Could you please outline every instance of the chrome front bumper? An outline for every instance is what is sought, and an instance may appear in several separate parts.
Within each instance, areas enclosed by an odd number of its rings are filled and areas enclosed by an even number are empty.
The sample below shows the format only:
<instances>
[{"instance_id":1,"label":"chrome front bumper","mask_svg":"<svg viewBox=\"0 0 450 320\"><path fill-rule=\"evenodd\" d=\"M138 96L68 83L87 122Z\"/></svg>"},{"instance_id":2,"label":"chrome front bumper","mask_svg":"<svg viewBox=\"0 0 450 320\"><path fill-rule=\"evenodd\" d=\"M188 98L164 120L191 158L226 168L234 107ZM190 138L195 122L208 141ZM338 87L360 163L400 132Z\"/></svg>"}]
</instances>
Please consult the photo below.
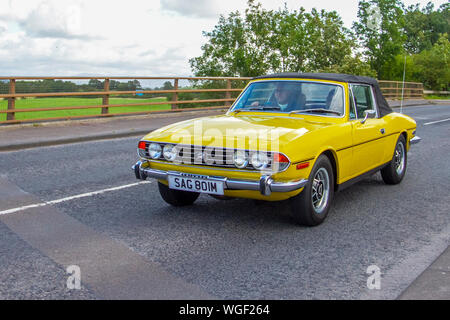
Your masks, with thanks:
<instances>
[{"instance_id":1,"label":"chrome front bumper","mask_svg":"<svg viewBox=\"0 0 450 320\"><path fill-rule=\"evenodd\" d=\"M224 188L228 190L247 190L258 191L263 195L268 196L273 192L288 192L297 190L306 186L308 180L304 179L296 181L282 182L275 182L270 175L264 175L258 180L247 180L231 179L226 177L208 176L208 180L219 181L224 182ZM143 161L138 161L132 168L137 179L144 180L147 178L154 178L160 180L168 180L168 175L179 176L195 176L195 174L193 175L175 171L165 171L142 167Z\"/></svg>"},{"instance_id":2,"label":"chrome front bumper","mask_svg":"<svg viewBox=\"0 0 450 320\"><path fill-rule=\"evenodd\" d=\"M422 139L420 137L416 136L414 137L410 140L410 143L411 145L419 143Z\"/></svg>"}]
</instances>

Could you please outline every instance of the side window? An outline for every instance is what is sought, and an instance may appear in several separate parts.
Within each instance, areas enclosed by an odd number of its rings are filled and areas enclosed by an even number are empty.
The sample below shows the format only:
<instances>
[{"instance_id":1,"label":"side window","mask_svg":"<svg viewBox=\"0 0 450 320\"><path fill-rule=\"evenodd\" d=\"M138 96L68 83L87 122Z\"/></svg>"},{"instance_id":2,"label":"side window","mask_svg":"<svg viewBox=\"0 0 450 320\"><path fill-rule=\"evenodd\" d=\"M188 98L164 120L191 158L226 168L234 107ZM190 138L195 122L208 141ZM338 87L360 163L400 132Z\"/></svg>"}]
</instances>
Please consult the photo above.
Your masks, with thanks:
<instances>
[{"instance_id":1,"label":"side window","mask_svg":"<svg viewBox=\"0 0 450 320\"><path fill-rule=\"evenodd\" d=\"M372 91L370 86L366 85L352 85L352 89L354 97L354 100L356 104L356 108L357 118L364 118L364 111L369 110L375 110L375 107L373 102L374 100L372 95Z\"/></svg>"},{"instance_id":2,"label":"side window","mask_svg":"<svg viewBox=\"0 0 450 320\"><path fill-rule=\"evenodd\" d=\"M356 119L355 109L354 98L352 92L352 90L349 90L349 94L350 104L349 102L350 109L349 116L350 120L352 120Z\"/></svg>"}]
</instances>

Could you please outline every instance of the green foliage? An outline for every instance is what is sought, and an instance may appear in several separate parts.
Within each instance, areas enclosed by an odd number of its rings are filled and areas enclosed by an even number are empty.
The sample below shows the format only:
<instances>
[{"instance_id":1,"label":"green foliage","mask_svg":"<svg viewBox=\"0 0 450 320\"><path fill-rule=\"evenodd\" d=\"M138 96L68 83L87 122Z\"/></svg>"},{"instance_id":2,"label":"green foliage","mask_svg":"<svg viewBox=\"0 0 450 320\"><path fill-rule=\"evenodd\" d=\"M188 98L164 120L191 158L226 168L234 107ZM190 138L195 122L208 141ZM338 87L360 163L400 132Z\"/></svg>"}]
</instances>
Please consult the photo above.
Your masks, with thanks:
<instances>
[{"instance_id":1,"label":"green foliage","mask_svg":"<svg viewBox=\"0 0 450 320\"><path fill-rule=\"evenodd\" d=\"M44 93L67 92L83 92L104 91L104 82L96 79L90 79L88 84L77 84L71 81L67 81L48 79L32 81L16 81L16 93ZM126 82L120 82L116 80L110 80L110 91L134 91L142 88L139 81L135 80ZM4 82L0 82L0 92L5 93L9 92L9 80Z\"/></svg>"},{"instance_id":2,"label":"green foliage","mask_svg":"<svg viewBox=\"0 0 450 320\"><path fill-rule=\"evenodd\" d=\"M445 91L450 89L450 45L447 34L442 34L436 43L429 49L424 50L417 54L406 56L406 73L405 78L409 81L422 82L425 88L438 91ZM386 79L400 81L402 81L405 61L405 54L396 56L394 62L390 65L390 69Z\"/></svg>"},{"instance_id":3,"label":"green foliage","mask_svg":"<svg viewBox=\"0 0 450 320\"><path fill-rule=\"evenodd\" d=\"M314 8L309 14L302 8L290 12L287 8L268 11L262 8L261 4L255 4L254 0L250 0L244 15L237 11L232 13L227 17L222 16L212 32L204 32L204 36L208 38L208 42L202 46L202 55L190 60L191 67L196 76L255 76L275 72L300 72L317 71L341 63L346 56L350 55L355 43L350 31L343 26L342 20L336 12L318 11Z\"/></svg>"},{"instance_id":4,"label":"green foliage","mask_svg":"<svg viewBox=\"0 0 450 320\"><path fill-rule=\"evenodd\" d=\"M433 3L429 2L424 9L420 9L418 4L408 7L405 12L405 30L406 37L405 48L408 53L415 54L425 50L429 50L438 40L441 34L447 33L450 36L450 4L448 3L441 5L439 9L435 11Z\"/></svg>"},{"instance_id":5,"label":"green foliage","mask_svg":"<svg viewBox=\"0 0 450 320\"><path fill-rule=\"evenodd\" d=\"M405 54L400 54L394 57L394 58L386 69L383 80L402 81L403 79L403 75L405 64ZM407 55L406 60L405 79L408 81L413 81L414 79L413 75L416 68L414 61L412 56Z\"/></svg>"},{"instance_id":6,"label":"green foliage","mask_svg":"<svg viewBox=\"0 0 450 320\"><path fill-rule=\"evenodd\" d=\"M445 91L450 89L450 44L447 34L443 34L433 46L431 49L423 51L412 57L415 65L413 77L416 81L424 82L424 87L428 88L432 90Z\"/></svg>"},{"instance_id":7,"label":"green foliage","mask_svg":"<svg viewBox=\"0 0 450 320\"><path fill-rule=\"evenodd\" d=\"M353 28L364 48L364 53L368 58L371 66L377 73L378 79L387 79L389 73L390 65L395 62L395 57L403 52L403 46L406 37L402 31L404 27L405 23L403 11L403 3L399 0L363 0L359 2L358 15L359 21L353 23ZM375 14L379 16L379 25L373 23L374 7L380 10Z\"/></svg>"},{"instance_id":8,"label":"green foliage","mask_svg":"<svg viewBox=\"0 0 450 320\"><path fill-rule=\"evenodd\" d=\"M359 53L358 55L354 56L348 55L338 64L333 65L327 68L321 69L320 72L338 73L349 74L357 75L362 76L376 77L377 75L375 71L371 68L370 64L366 61L365 62Z\"/></svg>"}]
</instances>

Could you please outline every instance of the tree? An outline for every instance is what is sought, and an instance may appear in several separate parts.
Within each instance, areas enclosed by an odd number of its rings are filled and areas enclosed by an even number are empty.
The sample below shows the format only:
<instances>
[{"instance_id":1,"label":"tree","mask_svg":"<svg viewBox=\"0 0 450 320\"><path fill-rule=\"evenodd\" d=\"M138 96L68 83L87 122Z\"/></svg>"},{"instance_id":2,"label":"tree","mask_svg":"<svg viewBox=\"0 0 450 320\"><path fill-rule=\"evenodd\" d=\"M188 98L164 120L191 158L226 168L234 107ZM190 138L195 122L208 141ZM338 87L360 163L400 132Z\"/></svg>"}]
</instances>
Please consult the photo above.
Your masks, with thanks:
<instances>
[{"instance_id":1,"label":"tree","mask_svg":"<svg viewBox=\"0 0 450 320\"><path fill-rule=\"evenodd\" d=\"M96 89L100 90L104 89L104 82L97 79L90 79L88 83L89 86Z\"/></svg>"},{"instance_id":2,"label":"tree","mask_svg":"<svg viewBox=\"0 0 450 320\"><path fill-rule=\"evenodd\" d=\"M371 66L377 73L379 79L388 79L390 65L395 62L395 57L403 52L403 45L405 41L405 36L402 31L405 24L403 10L403 3L399 0L361 0L358 6L358 22L354 22L353 28L364 48L364 54L366 55Z\"/></svg>"},{"instance_id":3,"label":"tree","mask_svg":"<svg viewBox=\"0 0 450 320\"><path fill-rule=\"evenodd\" d=\"M428 51L437 42L441 34L447 33L450 36L450 3L442 4L438 10L434 10L434 4L430 2L421 10L418 4L408 7L405 12L405 33L406 37L405 48L408 53L415 54L427 49Z\"/></svg>"},{"instance_id":4,"label":"tree","mask_svg":"<svg viewBox=\"0 0 450 320\"><path fill-rule=\"evenodd\" d=\"M203 32L204 37L209 38L209 42L201 47L203 52L202 56L194 58L190 60L191 67L197 76L256 76L268 69L265 59L267 40L264 35L268 23L271 23L269 16L273 15L272 11L268 12L262 9L260 4L254 5L253 1L249 1L249 7L246 11L246 16L244 19L238 11L229 14L227 18L221 15L218 23L212 32Z\"/></svg>"},{"instance_id":5,"label":"tree","mask_svg":"<svg viewBox=\"0 0 450 320\"><path fill-rule=\"evenodd\" d=\"M413 76L416 81L424 82L423 83L425 87L434 90L449 90L450 84L450 44L447 34L442 34L438 40L430 50L425 50L413 57L415 68Z\"/></svg>"},{"instance_id":6,"label":"tree","mask_svg":"<svg viewBox=\"0 0 450 320\"><path fill-rule=\"evenodd\" d=\"M377 77L376 73L370 66L370 64L361 57L361 54L356 54L355 56L349 55L345 56L339 64L335 64L329 67L318 70L321 72L337 73L352 74L362 76Z\"/></svg>"},{"instance_id":7,"label":"tree","mask_svg":"<svg viewBox=\"0 0 450 320\"><path fill-rule=\"evenodd\" d=\"M393 58L393 60L390 64L389 70L386 71L384 79L395 81L403 81L403 75L405 69L405 77L406 81L415 81L414 73L417 67L414 62L414 55L400 54ZM405 63L405 56L406 58L406 66Z\"/></svg>"},{"instance_id":8,"label":"tree","mask_svg":"<svg viewBox=\"0 0 450 320\"><path fill-rule=\"evenodd\" d=\"M254 0L250 0L243 16L237 11L230 14L227 18L221 16L218 23L211 32L203 32L204 36L208 38L208 42L202 46L202 55L190 60L191 67L196 76L255 76L272 72L294 72L317 71L341 63L345 57L351 54L352 48L356 45L350 31L344 28L342 20L336 12L318 11L314 9L309 13L305 13L305 9L290 11L285 7L276 11L263 9L260 3L255 4Z\"/></svg>"},{"instance_id":9,"label":"tree","mask_svg":"<svg viewBox=\"0 0 450 320\"><path fill-rule=\"evenodd\" d=\"M161 90L173 90L174 88L174 86L173 86L171 81L165 81L163 84L163 88L162 86Z\"/></svg>"},{"instance_id":10,"label":"tree","mask_svg":"<svg viewBox=\"0 0 450 320\"><path fill-rule=\"evenodd\" d=\"M342 19L335 11L329 12L322 10L319 12L312 8L312 13L307 15L306 29L309 40L307 43L310 49L310 60L307 68L311 71L315 71L343 63L345 58L351 56L352 48L356 46L350 30L344 28Z\"/></svg>"}]
</instances>

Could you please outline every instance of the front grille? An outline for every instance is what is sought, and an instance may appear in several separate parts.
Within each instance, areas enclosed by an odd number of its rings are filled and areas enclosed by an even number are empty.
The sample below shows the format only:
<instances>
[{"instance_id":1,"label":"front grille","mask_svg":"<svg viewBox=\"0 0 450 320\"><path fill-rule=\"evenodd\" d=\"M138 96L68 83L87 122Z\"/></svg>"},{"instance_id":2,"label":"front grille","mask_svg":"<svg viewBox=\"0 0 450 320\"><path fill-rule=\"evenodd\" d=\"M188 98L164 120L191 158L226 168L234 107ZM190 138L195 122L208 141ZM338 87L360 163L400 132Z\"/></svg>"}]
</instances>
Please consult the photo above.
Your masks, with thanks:
<instances>
[{"instance_id":1,"label":"front grille","mask_svg":"<svg viewBox=\"0 0 450 320\"><path fill-rule=\"evenodd\" d=\"M236 168L234 164L234 153L239 149L225 148L219 148L203 146L185 145L171 144L177 147L177 158L173 161L167 161L162 154L158 159L151 158L148 151L149 146L151 142L146 142L145 150L143 149L138 149L140 157L152 160L166 161L170 163L196 164L206 166L223 167ZM268 166L264 169L269 170L273 168L273 152L266 152L269 161ZM250 163L242 170L255 170ZM248 152L250 158L255 151L245 151ZM162 148L167 144L161 143L158 143Z\"/></svg>"}]
</instances>

